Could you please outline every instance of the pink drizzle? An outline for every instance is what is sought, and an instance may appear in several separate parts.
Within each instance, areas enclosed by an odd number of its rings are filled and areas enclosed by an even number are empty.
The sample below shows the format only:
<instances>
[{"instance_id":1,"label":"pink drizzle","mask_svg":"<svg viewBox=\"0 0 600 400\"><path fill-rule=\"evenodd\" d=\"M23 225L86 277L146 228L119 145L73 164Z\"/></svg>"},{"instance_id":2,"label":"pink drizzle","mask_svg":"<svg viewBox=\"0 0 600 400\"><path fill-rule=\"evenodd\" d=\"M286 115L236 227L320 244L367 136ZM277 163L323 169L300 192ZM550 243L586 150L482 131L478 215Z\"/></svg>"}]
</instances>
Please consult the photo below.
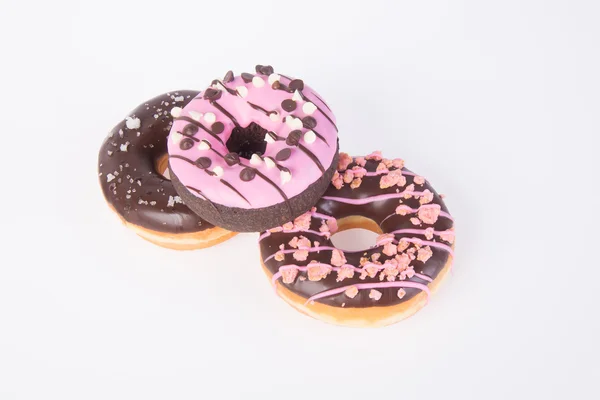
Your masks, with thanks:
<instances>
[{"instance_id":1,"label":"pink drizzle","mask_svg":"<svg viewBox=\"0 0 600 400\"><path fill-rule=\"evenodd\" d=\"M430 293L429 288L425 285L419 283L407 281L397 281L395 282L364 283L354 284L321 292L317 294L310 297L305 303L305 305L315 300L334 295L339 294L344 292L351 287L355 287L360 290L365 289L385 288L398 287L418 288L427 293L427 300L429 299Z\"/></svg>"}]
</instances>

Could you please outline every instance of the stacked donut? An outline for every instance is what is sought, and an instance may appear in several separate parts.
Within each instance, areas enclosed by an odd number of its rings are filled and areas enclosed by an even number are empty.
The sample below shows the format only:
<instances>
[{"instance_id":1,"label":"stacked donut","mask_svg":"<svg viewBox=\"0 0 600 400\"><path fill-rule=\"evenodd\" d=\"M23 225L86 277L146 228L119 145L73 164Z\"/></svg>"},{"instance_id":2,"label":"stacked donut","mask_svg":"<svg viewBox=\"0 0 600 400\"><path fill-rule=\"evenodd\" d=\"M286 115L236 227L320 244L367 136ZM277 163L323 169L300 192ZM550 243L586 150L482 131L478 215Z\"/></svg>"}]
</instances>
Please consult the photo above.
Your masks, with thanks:
<instances>
[{"instance_id":1,"label":"stacked donut","mask_svg":"<svg viewBox=\"0 0 600 400\"><path fill-rule=\"evenodd\" d=\"M201 92L175 91L149 100L134 110L112 130L100 149L99 160L100 182L107 202L124 223L142 237L161 246L177 249L193 249L211 246L226 240L239 232L258 232L262 266L279 296L303 313L328 322L352 326L378 326L391 324L411 315L424 306L452 265L454 241L453 221L443 201L426 179L406 169L401 159L386 159L378 152L356 158L339 151L336 118L318 93L300 80L275 72L271 66L256 65L255 72L237 75L230 71ZM379 234L376 244L368 249L350 252L335 247L331 241L332 234L351 228L364 228Z\"/></svg>"}]
</instances>

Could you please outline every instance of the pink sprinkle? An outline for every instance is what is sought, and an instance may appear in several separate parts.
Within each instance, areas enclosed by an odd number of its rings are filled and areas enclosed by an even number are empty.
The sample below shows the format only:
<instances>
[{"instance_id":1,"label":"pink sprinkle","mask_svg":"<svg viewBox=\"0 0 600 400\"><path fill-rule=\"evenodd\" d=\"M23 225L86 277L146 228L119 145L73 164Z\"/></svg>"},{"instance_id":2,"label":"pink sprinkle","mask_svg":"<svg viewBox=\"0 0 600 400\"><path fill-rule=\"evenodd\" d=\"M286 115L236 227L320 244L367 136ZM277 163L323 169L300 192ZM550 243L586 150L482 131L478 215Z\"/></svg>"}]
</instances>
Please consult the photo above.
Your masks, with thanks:
<instances>
[{"instance_id":1,"label":"pink sprinkle","mask_svg":"<svg viewBox=\"0 0 600 400\"><path fill-rule=\"evenodd\" d=\"M411 219L410 217L410 222L414 225L420 225L421 221L420 222L419 218L413 217Z\"/></svg>"},{"instance_id":2,"label":"pink sprinkle","mask_svg":"<svg viewBox=\"0 0 600 400\"><path fill-rule=\"evenodd\" d=\"M431 204L429 205L424 205L419 208L418 212L418 216L424 223L429 224L434 224L437 220L439 216L441 210L441 206L437 204Z\"/></svg>"},{"instance_id":3,"label":"pink sprinkle","mask_svg":"<svg viewBox=\"0 0 600 400\"><path fill-rule=\"evenodd\" d=\"M371 260L374 262L378 261L381 255L381 253L375 253L371 255Z\"/></svg>"},{"instance_id":4,"label":"pink sprinkle","mask_svg":"<svg viewBox=\"0 0 600 400\"><path fill-rule=\"evenodd\" d=\"M293 248L297 248L298 246L298 242L299 238L296 236L295 236L288 242L289 246Z\"/></svg>"},{"instance_id":5,"label":"pink sprinkle","mask_svg":"<svg viewBox=\"0 0 600 400\"><path fill-rule=\"evenodd\" d=\"M311 245L310 240L303 236L300 236L297 244L299 249L307 249L311 247Z\"/></svg>"},{"instance_id":6,"label":"pink sprinkle","mask_svg":"<svg viewBox=\"0 0 600 400\"><path fill-rule=\"evenodd\" d=\"M283 261L285 259L285 255L283 251L279 250L281 251L276 252L274 258L277 261Z\"/></svg>"},{"instance_id":7,"label":"pink sprinkle","mask_svg":"<svg viewBox=\"0 0 600 400\"><path fill-rule=\"evenodd\" d=\"M410 259L409 255L405 253L403 253L398 255L394 258L396 259L398 264L398 268L401 270L406 269L409 265L411 260Z\"/></svg>"},{"instance_id":8,"label":"pink sprinkle","mask_svg":"<svg viewBox=\"0 0 600 400\"><path fill-rule=\"evenodd\" d=\"M396 181L392 176L388 175L383 175L380 180L379 188L384 189L394 186L396 183Z\"/></svg>"},{"instance_id":9,"label":"pink sprinkle","mask_svg":"<svg viewBox=\"0 0 600 400\"><path fill-rule=\"evenodd\" d=\"M385 244L383 249L383 253L388 256L393 256L397 254L397 246L392 243L388 243L386 244Z\"/></svg>"},{"instance_id":10,"label":"pink sprinkle","mask_svg":"<svg viewBox=\"0 0 600 400\"><path fill-rule=\"evenodd\" d=\"M412 208L406 205L400 205L395 209L396 214L404 216L405 215L412 212Z\"/></svg>"},{"instance_id":11,"label":"pink sprinkle","mask_svg":"<svg viewBox=\"0 0 600 400\"><path fill-rule=\"evenodd\" d=\"M347 170L344 172L343 179L344 183L348 183L347 184L351 183L354 178L354 175L352 170Z\"/></svg>"},{"instance_id":12,"label":"pink sprinkle","mask_svg":"<svg viewBox=\"0 0 600 400\"><path fill-rule=\"evenodd\" d=\"M425 204L430 203L433 199L434 196L432 192L427 189L426 188L423 192L423 193L419 200L420 204Z\"/></svg>"},{"instance_id":13,"label":"pink sprinkle","mask_svg":"<svg viewBox=\"0 0 600 400\"><path fill-rule=\"evenodd\" d=\"M408 247L410 244L410 242L409 242L403 238L401 238L397 246L398 247L398 251L401 252L408 248Z\"/></svg>"},{"instance_id":14,"label":"pink sprinkle","mask_svg":"<svg viewBox=\"0 0 600 400\"><path fill-rule=\"evenodd\" d=\"M401 299L406 295L406 291L402 288L400 288L397 293L398 298Z\"/></svg>"},{"instance_id":15,"label":"pink sprinkle","mask_svg":"<svg viewBox=\"0 0 600 400\"><path fill-rule=\"evenodd\" d=\"M355 159L355 163L359 166L364 167L366 165L366 161L365 157L356 157Z\"/></svg>"},{"instance_id":16,"label":"pink sprinkle","mask_svg":"<svg viewBox=\"0 0 600 400\"><path fill-rule=\"evenodd\" d=\"M399 158L397 158L392 161L393 168L394 167L400 169L404 168L404 164L405 164L404 160Z\"/></svg>"},{"instance_id":17,"label":"pink sprinkle","mask_svg":"<svg viewBox=\"0 0 600 400\"><path fill-rule=\"evenodd\" d=\"M433 254L432 249L428 246L424 247L423 247L418 250L417 260L424 262L426 262L430 259Z\"/></svg>"},{"instance_id":18,"label":"pink sprinkle","mask_svg":"<svg viewBox=\"0 0 600 400\"><path fill-rule=\"evenodd\" d=\"M377 301L378 300L382 297L382 293L374 289L371 289L369 294L369 298L373 299Z\"/></svg>"},{"instance_id":19,"label":"pink sprinkle","mask_svg":"<svg viewBox=\"0 0 600 400\"><path fill-rule=\"evenodd\" d=\"M411 184L407 186L405 190L406 194L404 196L405 199L408 199L412 197L412 191L413 193L415 189L415 185L413 184Z\"/></svg>"},{"instance_id":20,"label":"pink sprinkle","mask_svg":"<svg viewBox=\"0 0 600 400\"><path fill-rule=\"evenodd\" d=\"M309 253L308 250L298 250L293 253L293 258L298 261L305 261L307 258Z\"/></svg>"},{"instance_id":21,"label":"pink sprinkle","mask_svg":"<svg viewBox=\"0 0 600 400\"><path fill-rule=\"evenodd\" d=\"M425 181L424 177L420 176L415 176L413 180L415 184L419 185L423 185L425 182Z\"/></svg>"},{"instance_id":22,"label":"pink sprinkle","mask_svg":"<svg viewBox=\"0 0 600 400\"><path fill-rule=\"evenodd\" d=\"M391 168L393 165L393 161L389 159L384 158L382 161L385 165L387 169Z\"/></svg>"},{"instance_id":23,"label":"pink sprinkle","mask_svg":"<svg viewBox=\"0 0 600 400\"><path fill-rule=\"evenodd\" d=\"M340 266L344 265L347 261L344 254L341 250L337 249L336 249L332 251L331 262L331 264L336 266Z\"/></svg>"},{"instance_id":24,"label":"pink sprinkle","mask_svg":"<svg viewBox=\"0 0 600 400\"><path fill-rule=\"evenodd\" d=\"M343 180L342 176L337 172L339 171L335 171L333 176L332 179L332 184L335 188L339 190L340 189L343 187Z\"/></svg>"},{"instance_id":25,"label":"pink sprinkle","mask_svg":"<svg viewBox=\"0 0 600 400\"><path fill-rule=\"evenodd\" d=\"M365 157L367 161L368 160L373 160L378 161L382 160L382 156L381 151L375 151Z\"/></svg>"},{"instance_id":26,"label":"pink sprinkle","mask_svg":"<svg viewBox=\"0 0 600 400\"><path fill-rule=\"evenodd\" d=\"M350 163L352 163L353 159L347 153L341 152L340 151L338 165L337 171L345 171Z\"/></svg>"},{"instance_id":27,"label":"pink sprinkle","mask_svg":"<svg viewBox=\"0 0 600 400\"><path fill-rule=\"evenodd\" d=\"M291 268L280 269L281 274L283 282L288 284L293 283L298 273L298 269L293 267Z\"/></svg>"},{"instance_id":28,"label":"pink sprinkle","mask_svg":"<svg viewBox=\"0 0 600 400\"><path fill-rule=\"evenodd\" d=\"M350 298L354 298L358 293L358 290L356 286L351 286L345 290L344 294Z\"/></svg>"},{"instance_id":29,"label":"pink sprinkle","mask_svg":"<svg viewBox=\"0 0 600 400\"><path fill-rule=\"evenodd\" d=\"M364 268L364 273L365 271L367 275L372 278L375 277L380 268L379 269L379 264L370 263L367 267Z\"/></svg>"},{"instance_id":30,"label":"pink sprinkle","mask_svg":"<svg viewBox=\"0 0 600 400\"><path fill-rule=\"evenodd\" d=\"M387 167L384 162L380 162L377 167L376 170L376 172L387 171Z\"/></svg>"}]
</instances>

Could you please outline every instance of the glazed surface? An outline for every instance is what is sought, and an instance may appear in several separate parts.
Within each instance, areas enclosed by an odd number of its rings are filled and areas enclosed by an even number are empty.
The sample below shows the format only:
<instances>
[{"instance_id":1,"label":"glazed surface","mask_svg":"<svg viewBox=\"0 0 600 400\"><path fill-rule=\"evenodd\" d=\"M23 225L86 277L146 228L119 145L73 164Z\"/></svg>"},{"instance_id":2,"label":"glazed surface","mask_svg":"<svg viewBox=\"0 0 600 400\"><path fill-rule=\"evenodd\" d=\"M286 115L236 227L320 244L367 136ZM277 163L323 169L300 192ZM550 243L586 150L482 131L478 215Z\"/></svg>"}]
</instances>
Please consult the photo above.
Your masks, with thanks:
<instances>
[{"instance_id":1,"label":"glazed surface","mask_svg":"<svg viewBox=\"0 0 600 400\"><path fill-rule=\"evenodd\" d=\"M428 286L452 259L454 238L453 221L442 199L425 179L406 169L402 160L385 160L377 152L367 157L351 158L341 152L338 169L327 191L311 211L283 226L263 233L259 239L262 260L274 281L306 299L309 303L313 301L336 307L366 307L395 305L409 300L422 291L428 292ZM337 231L337 221L357 216L372 220L383 233L378 237L376 245L368 249L352 252L336 249L329 237Z\"/></svg>"},{"instance_id":2,"label":"glazed surface","mask_svg":"<svg viewBox=\"0 0 600 400\"><path fill-rule=\"evenodd\" d=\"M237 77L230 72L221 80L215 80L210 88L192 100L181 112L174 122L168 142L169 166L183 186L187 187L193 195L219 205L244 209L264 208L284 202L301 193L320 178L331 164L337 152L337 129L333 113L314 91L300 80L277 74L268 66L257 66L255 74L244 73ZM249 145L244 141L246 136L254 143ZM191 188L203 188L199 192Z\"/></svg>"},{"instance_id":3,"label":"glazed surface","mask_svg":"<svg viewBox=\"0 0 600 400\"><path fill-rule=\"evenodd\" d=\"M171 233L188 233L202 231L214 226L200 218L185 206L169 180L157 173L155 165L157 159L167 153L167 137L173 122L171 111L183 107L200 92L194 91L174 91L156 97L142 104L130 113L123 121L113 128L103 143L99 152L99 180L106 200L123 219L138 226L160 232Z\"/></svg>"}]
</instances>

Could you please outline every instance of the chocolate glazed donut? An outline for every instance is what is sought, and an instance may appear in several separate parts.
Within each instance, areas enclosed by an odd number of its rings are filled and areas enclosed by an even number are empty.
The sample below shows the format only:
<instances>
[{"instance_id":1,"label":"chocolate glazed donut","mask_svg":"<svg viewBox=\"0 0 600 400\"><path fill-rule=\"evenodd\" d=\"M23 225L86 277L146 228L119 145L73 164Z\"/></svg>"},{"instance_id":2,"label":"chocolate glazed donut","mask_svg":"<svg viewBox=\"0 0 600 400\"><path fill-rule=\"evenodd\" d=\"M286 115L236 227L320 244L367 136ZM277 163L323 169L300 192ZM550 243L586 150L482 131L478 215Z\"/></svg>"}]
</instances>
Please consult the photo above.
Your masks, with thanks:
<instances>
[{"instance_id":1,"label":"chocolate glazed donut","mask_svg":"<svg viewBox=\"0 0 600 400\"><path fill-rule=\"evenodd\" d=\"M313 317L336 324L354 326L381 326L396 322L413 314L426 304L429 296L449 270L453 259L454 228L453 221L442 199L425 179L404 168L404 161L383 159L378 151L368 156L352 158L341 152L338 169L329 188L310 212L281 227L263 233L259 239L263 266L280 296L298 310ZM380 234L374 247L358 251L344 251L335 247L330 240L330 234L352 228L364 228Z\"/></svg>"},{"instance_id":2,"label":"chocolate glazed donut","mask_svg":"<svg viewBox=\"0 0 600 400\"><path fill-rule=\"evenodd\" d=\"M113 128L99 150L99 179L105 199L113 210L129 228L133 229L140 236L154 243L165 247L179 249L192 249L206 247L220 242L236 234L214 226L202 219L185 206L173 187L172 182L160 174L156 169L165 170L167 162L167 137L173 122L172 112L176 113L200 92L183 90L163 94L145 102L132 111L123 121Z\"/></svg>"}]
</instances>

